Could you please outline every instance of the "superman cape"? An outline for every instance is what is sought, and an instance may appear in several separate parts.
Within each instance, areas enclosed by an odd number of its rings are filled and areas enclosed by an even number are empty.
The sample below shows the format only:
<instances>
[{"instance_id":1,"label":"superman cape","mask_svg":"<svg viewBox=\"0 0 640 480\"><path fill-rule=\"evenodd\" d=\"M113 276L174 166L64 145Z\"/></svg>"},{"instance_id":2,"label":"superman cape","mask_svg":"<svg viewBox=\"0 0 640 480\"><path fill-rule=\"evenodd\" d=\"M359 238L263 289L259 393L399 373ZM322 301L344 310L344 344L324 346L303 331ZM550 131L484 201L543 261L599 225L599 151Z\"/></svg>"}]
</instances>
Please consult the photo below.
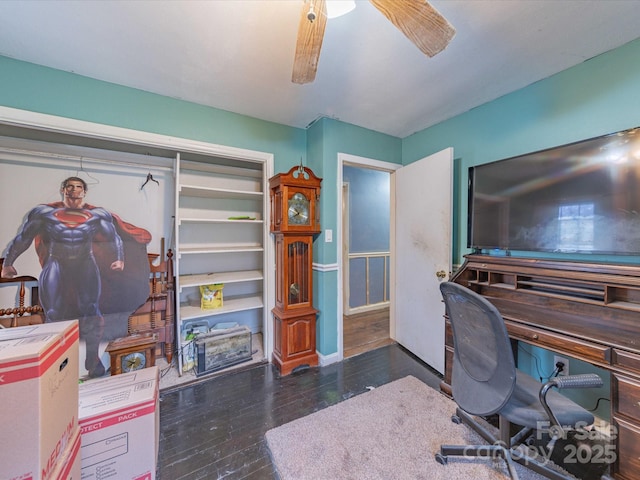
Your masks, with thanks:
<instances>
[{"instance_id":1,"label":"superman cape","mask_svg":"<svg viewBox=\"0 0 640 480\"><path fill-rule=\"evenodd\" d=\"M112 243L101 235L96 236L92 241L92 249L101 275L101 294L99 303L102 314L120 313L124 312L131 313L146 301L149 295L149 284L150 268L148 260L146 246L152 239L150 232L125 221L115 214L111 213L118 235L122 238L124 255L124 271L112 271L110 265L114 261ZM39 235L35 237L34 244L41 266L43 265L48 254L48 247ZM66 306L65 318L79 318L75 295L64 302ZM65 206L63 202L55 202L47 205L57 208L61 208ZM86 203L83 208L90 210L98 207ZM70 296L75 292L69 292Z\"/></svg>"}]
</instances>

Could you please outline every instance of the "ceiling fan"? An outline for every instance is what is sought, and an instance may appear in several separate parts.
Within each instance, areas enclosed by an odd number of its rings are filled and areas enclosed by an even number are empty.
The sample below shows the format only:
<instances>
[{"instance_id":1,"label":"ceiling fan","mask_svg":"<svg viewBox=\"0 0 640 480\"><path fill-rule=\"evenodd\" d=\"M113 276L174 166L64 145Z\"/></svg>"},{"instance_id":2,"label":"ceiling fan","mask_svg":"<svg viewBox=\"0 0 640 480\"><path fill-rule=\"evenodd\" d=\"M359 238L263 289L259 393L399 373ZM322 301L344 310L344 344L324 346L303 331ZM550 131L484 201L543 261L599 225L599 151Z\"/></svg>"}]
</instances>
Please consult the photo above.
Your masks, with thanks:
<instances>
[{"instance_id":1,"label":"ceiling fan","mask_svg":"<svg viewBox=\"0 0 640 480\"><path fill-rule=\"evenodd\" d=\"M434 8L425 0L368 0L412 42L425 54L432 57L443 50L449 43L456 33L455 28ZM292 78L293 83L303 84L313 82L315 78L327 20L327 9L326 0L304 0L300 18Z\"/></svg>"}]
</instances>

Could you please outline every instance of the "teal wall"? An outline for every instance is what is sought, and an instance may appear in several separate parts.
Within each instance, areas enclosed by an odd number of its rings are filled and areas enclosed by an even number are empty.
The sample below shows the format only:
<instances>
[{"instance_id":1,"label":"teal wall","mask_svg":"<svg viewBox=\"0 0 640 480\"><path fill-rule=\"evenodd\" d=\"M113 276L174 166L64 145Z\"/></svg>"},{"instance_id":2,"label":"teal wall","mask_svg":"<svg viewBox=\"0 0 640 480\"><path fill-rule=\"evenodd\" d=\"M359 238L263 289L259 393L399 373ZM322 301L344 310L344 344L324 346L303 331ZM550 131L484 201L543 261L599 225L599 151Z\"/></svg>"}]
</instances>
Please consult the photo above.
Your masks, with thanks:
<instances>
[{"instance_id":1,"label":"teal wall","mask_svg":"<svg viewBox=\"0 0 640 480\"><path fill-rule=\"evenodd\" d=\"M401 139L328 118L321 118L308 128L308 164L315 173L323 178L321 198L320 202L322 230L330 229L337 232L338 207L340 209L341 188L338 184L338 168L337 157L339 152L399 164L401 160ZM325 271L314 271L314 302L320 311L317 328L317 347L319 352L328 355L338 352L338 299L341 294L338 290L338 273L336 268L330 268ZM325 243L323 233L314 241L314 262L324 265L337 265L338 251L339 246L337 242Z\"/></svg>"},{"instance_id":2,"label":"teal wall","mask_svg":"<svg viewBox=\"0 0 640 480\"><path fill-rule=\"evenodd\" d=\"M0 105L63 117L206 142L273 153L275 172L285 171L306 157L306 131L229 112L92 79L74 74L15 60L0 56Z\"/></svg>"},{"instance_id":3,"label":"teal wall","mask_svg":"<svg viewBox=\"0 0 640 480\"><path fill-rule=\"evenodd\" d=\"M468 252L466 245L467 234L466 229L468 167L639 126L640 120L640 39L543 80L403 139L402 148L402 163L407 164L448 147L453 147L456 160L459 164L456 202L459 206L454 226L457 242L455 264L462 260L461 255Z\"/></svg>"},{"instance_id":4,"label":"teal wall","mask_svg":"<svg viewBox=\"0 0 640 480\"><path fill-rule=\"evenodd\" d=\"M284 172L301 161L322 178L321 219L323 229L337 230L339 197L337 153L345 153L405 165L447 147L453 147L456 164L455 207L455 264L466 251L466 192L467 170L470 166L600 135L640 125L640 39L615 50L405 138L401 139L328 118L321 118L307 129L299 129L91 79L74 74L0 57L0 105L76 119L213 143L274 153L276 172ZM337 271L333 267L314 272L316 308L320 310L318 326L318 351L326 356L337 352ZM314 262L327 267L337 263L337 243L324 243L323 235L319 235L314 244Z\"/></svg>"},{"instance_id":5,"label":"teal wall","mask_svg":"<svg viewBox=\"0 0 640 480\"><path fill-rule=\"evenodd\" d=\"M322 118L311 126L308 131L308 147L309 164L316 174L323 177L321 206L322 210L322 230L331 229L335 232L337 228L338 211L339 205L336 200L341 197L341 186L337 185L338 173L337 154L342 153L399 164L401 163L401 139L383 134L335 120L326 118ZM337 260L338 244L334 243L324 243L314 246L314 256L317 262L324 264L334 264Z\"/></svg>"}]
</instances>

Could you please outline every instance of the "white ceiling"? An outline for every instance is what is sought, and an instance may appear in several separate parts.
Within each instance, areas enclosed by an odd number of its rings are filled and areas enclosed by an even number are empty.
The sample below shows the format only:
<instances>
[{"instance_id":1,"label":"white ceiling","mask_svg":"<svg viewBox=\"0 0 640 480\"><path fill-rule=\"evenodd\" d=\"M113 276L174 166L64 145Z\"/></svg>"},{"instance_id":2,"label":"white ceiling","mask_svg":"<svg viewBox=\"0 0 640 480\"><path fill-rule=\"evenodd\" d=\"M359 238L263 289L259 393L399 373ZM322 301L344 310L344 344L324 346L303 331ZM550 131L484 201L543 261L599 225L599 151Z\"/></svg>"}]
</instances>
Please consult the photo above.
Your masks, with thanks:
<instances>
[{"instance_id":1,"label":"white ceiling","mask_svg":"<svg viewBox=\"0 0 640 480\"><path fill-rule=\"evenodd\" d=\"M0 0L0 55L300 128L304 128L322 115L402 138L640 37L640 0L435 0L431 2L458 31L445 51L432 58L425 56L367 1L358 0L356 9L347 15L328 21L316 81L305 85L292 84L291 77L301 0L123 0L119 1Z\"/></svg>"}]
</instances>

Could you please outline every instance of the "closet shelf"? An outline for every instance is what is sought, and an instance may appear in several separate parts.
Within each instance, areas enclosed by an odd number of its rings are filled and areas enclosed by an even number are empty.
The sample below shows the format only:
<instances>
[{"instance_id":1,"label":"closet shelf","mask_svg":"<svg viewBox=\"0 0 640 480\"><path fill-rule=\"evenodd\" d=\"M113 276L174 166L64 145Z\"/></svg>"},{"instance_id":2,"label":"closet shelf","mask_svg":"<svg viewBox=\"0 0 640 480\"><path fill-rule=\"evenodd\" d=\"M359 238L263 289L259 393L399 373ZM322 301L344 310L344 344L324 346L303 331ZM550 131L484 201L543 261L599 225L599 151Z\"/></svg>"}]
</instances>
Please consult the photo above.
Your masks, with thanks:
<instances>
[{"instance_id":1,"label":"closet shelf","mask_svg":"<svg viewBox=\"0 0 640 480\"><path fill-rule=\"evenodd\" d=\"M256 270L251 270L247 271L225 272L216 273L179 275L179 285L181 290L188 287L195 287L203 285L215 284L219 283L228 284L263 280L263 275L262 271Z\"/></svg>"},{"instance_id":2,"label":"closet shelf","mask_svg":"<svg viewBox=\"0 0 640 480\"><path fill-rule=\"evenodd\" d=\"M204 310L199 307L186 304L180 304L180 314L182 321L231 313L236 312L259 309L263 307L262 296L245 296L247 297L224 298L224 303L222 307L213 309L208 309Z\"/></svg>"},{"instance_id":3,"label":"closet shelf","mask_svg":"<svg viewBox=\"0 0 640 480\"><path fill-rule=\"evenodd\" d=\"M199 254L208 254L231 253L260 252L264 251L263 245L251 244L236 244L234 245L207 245L188 247L182 247L179 253L180 255Z\"/></svg>"},{"instance_id":4,"label":"closet shelf","mask_svg":"<svg viewBox=\"0 0 640 480\"><path fill-rule=\"evenodd\" d=\"M206 187L194 185L180 185L180 192L181 196L209 198L228 199L263 199L263 192L226 189L211 187Z\"/></svg>"},{"instance_id":5,"label":"closet shelf","mask_svg":"<svg viewBox=\"0 0 640 480\"><path fill-rule=\"evenodd\" d=\"M212 162L204 161L182 160L181 165L182 170L187 171L200 173L213 173L218 175L239 176L246 178L256 178L259 182L262 177L262 167L256 163L239 160L235 165L218 163L218 161Z\"/></svg>"},{"instance_id":6,"label":"closet shelf","mask_svg":"<svg viewBox=\"0 0 640 480\"><path fill-rule=\"evenodd\" d=\"M185 224L187 223L191 224L195 223L208 224L238 224L242 223L257 224L262 224L264 223L262 219L256 219L252 220L248 219L244 219L234 220L226 218L225 219L203 218L189 217L191 218L179 218L179 225Z\"/></svg>"}]
</instances>

